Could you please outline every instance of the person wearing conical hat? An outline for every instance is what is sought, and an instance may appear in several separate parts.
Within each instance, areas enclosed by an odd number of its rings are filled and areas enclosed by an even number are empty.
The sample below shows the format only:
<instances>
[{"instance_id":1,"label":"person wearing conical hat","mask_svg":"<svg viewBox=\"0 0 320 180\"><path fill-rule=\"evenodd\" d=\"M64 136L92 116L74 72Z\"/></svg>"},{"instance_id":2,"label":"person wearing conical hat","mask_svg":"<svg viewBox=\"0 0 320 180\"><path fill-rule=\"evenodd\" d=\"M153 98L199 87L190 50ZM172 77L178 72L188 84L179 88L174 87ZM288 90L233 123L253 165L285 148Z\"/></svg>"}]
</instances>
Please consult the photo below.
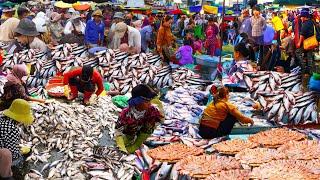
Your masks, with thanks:
<instances>
[{"instance_id":1,"label":"person wearing conical hat","mask_svg":"<svg viewBox=\"0 0 320 180\"><path fill-rule=\"evenodd\" d=\"M12 179L12 173L11 166L16 164L21 163L22 155L20 155L24 152L20 152L24 149L19 150L18 146L20 139L20 132L18 126L20 124L27 126L32 124L34 120L33 114L32 113L30 104L26 101L22 99L15 99L9 109L5 110L0 118L0 179Z\"/></svg>"}]
</instances>

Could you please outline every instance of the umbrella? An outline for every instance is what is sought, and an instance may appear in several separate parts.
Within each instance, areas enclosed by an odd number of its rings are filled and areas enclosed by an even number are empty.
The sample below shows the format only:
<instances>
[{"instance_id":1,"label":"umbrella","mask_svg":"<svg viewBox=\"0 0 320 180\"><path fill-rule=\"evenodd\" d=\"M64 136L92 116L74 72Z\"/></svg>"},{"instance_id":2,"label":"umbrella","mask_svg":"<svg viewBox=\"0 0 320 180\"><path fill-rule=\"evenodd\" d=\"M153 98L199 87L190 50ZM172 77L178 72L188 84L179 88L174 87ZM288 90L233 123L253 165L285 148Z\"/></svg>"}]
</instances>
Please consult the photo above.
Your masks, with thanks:
<instances>
[{"instance_id":1,"label":"umbrella","mask_svg":"<svg viewBox=\"0 0 320 180\"><path fill-rule=\"evenodd\" d=\"M78 11L84 11L88 10L91 6L88 4L79 4L81 5L77 4L72 6L74 7L73 8Z\"/></svg>"},{"instance_id":2,"label":"umbrella","mask_svg":"<svg viewBox=\"0 0 320 180\"><path fill-rule=\"evenodd\" d=\"M62 1L59 1L55 3L54 6L60 8L64 9L71 8L72 8L72 4L66 3Z\"/></svg>"}]
</instances>

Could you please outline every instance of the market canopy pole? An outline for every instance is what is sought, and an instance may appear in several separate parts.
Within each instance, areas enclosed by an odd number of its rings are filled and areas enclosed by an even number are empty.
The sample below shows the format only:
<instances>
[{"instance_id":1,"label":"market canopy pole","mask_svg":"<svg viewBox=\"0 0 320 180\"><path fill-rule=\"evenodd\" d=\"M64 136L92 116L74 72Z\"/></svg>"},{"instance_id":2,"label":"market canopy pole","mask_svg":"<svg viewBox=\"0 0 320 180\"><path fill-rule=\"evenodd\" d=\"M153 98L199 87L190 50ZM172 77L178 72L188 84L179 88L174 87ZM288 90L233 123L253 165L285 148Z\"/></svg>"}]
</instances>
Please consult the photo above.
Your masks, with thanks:
<instances>
[{"instance_id":1,"label":"market canopy pole","mask_svg":"<svg viewBox=\"0 0 320 180\"><path fill-rule=\"evenodd\" d=\"M225 10L225 0L223 0L222 16L222 20L220 26L220 34L221 38L220 47L221 51L219 59L219 66L221 66L222 58L222 53L223 39L223 34L221 30L221 28L224 22Z\"/></svg>"}]
</instances>

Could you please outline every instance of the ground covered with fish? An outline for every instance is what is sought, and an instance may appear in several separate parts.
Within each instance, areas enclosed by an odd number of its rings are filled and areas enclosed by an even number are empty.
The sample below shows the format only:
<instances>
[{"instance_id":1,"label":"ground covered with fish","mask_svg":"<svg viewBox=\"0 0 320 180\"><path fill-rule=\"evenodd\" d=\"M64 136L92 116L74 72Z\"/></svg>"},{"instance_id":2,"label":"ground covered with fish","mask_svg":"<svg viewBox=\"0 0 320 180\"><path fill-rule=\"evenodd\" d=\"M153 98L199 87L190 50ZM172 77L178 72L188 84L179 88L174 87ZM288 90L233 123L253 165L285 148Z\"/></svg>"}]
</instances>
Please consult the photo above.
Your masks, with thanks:
<instances>
[{"instance_id":1,"label":"ground covered with fish","mask_svg":"<svg viewBox=\"0 0 320 180\"><path fill-rule=\"evenodd\" d=\"M127 158L128 156L122 153L116 148L111 146L113 142L106 142L106 135L110 141L114 137L115 123L117 120L117 115L120 110L112 104L110 97L100 97L94 105L88 106L84 106L77 103L68 104L54 101L48 104L32 104L32 107L36 121L29 127L22 127L22 135L21 146L28 146L32 148L32 153L26 160L32 169L25 175L25 179L80 179L86 179L98 176L105 179L131 179L134 173L135 169ZM100 145L108 143L108 147Z\"/></svg>"}]
</instances>

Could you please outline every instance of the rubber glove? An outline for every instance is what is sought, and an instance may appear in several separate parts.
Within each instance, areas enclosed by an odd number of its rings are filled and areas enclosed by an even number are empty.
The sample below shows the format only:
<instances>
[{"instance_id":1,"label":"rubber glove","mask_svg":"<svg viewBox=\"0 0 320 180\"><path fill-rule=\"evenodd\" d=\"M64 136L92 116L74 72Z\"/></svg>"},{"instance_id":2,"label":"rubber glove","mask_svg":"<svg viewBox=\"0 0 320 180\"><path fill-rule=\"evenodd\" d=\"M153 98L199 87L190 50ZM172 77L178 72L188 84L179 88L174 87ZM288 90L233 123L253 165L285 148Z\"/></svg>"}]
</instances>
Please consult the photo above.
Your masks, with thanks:
<instances>
[{"instance_id":1,"label":"rubber glove","mask_svg":"<svg viewBox=\"0 0 320 180\"><path fill-rule=\"evenodd\" d=\"M70 93L69 87L70 86L66 85L64 87L64 96L67 97L69 96L69 91Z\"/></svg>"},{"instance_id":2,"label":"rubber glove","mask_svg":"<svg viewBox=\"0 0 320 180\"><path fill-rule=\"evenodd\" d=\"M89 100L89 104L92 104L97 101L97 97L98 98L96 94L95 94L91 95L91 96Z\"/></svg>"}]
</instances>

